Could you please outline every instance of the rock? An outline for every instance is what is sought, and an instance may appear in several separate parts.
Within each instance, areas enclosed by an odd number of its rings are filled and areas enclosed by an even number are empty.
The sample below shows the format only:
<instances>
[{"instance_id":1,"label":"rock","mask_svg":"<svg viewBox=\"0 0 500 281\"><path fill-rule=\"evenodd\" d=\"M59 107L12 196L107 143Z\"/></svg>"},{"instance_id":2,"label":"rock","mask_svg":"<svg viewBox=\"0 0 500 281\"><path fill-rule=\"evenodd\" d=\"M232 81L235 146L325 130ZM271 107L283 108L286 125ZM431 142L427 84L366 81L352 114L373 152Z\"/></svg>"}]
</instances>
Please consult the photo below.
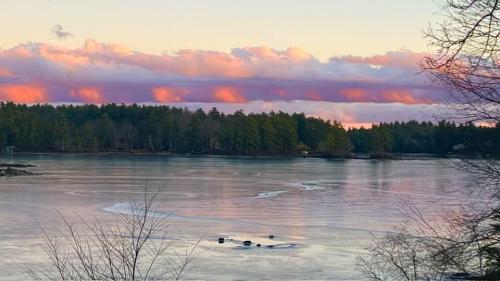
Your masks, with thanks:
<instances>
[{"instance_id":1,"label":"rock","mask_svg":"<svg viewBox=\"0 0 500 281\"><path fill-rule=\"evenodd\" d=\"M10 163L0 163L0 167L13 168L21 168L36 167L35 165L29 164Z\"/></svg>"},{"instance_id":2,"label":"rock","mask_svg":"<svg viewBox=\"0 0 500 281\"><path fill-rule=\"evenodd\" d=\"M219 239L218 237L218 242L221 244L225 242L225 238L221 237Z\"/></svg>"},{"instance_id":3,"label":"rock","mask_svg":"<svg viewBox=\"0 0 500 281\"><path fill-rule=\"evenodd\" d=\"M274 248L274 245L268 245L267 248Z\"/></svg>"},{"instance_id":4,"label":"rock","mask_svg":"<svg viewBox=\"0 0 500 281\"><path fill-rule=\"evenodd\" d=\"M26 170L14 168L7 167L6 169L1 169L0 167L0 176L16 176L29 175L33 175L35 174L31 172Z\"/></svg>"},{"instance_id":5,"label":"rock","mask_svg":"<svg viewBox=\"0 0 500 281\"><path fill-rule=\"evenodd\" d=\"M256 247L261 247L261 244L257 244Z\"/></svg>"},{"instance_id":6,"label":"rock","mask_svg":"<svg viewBox=\"0 0 500 281\"><path fill-rule=\"evenodd\" d=\"M276 237L273 235L269 235L269 239L274 239Z\"/></svg>"},{"instance_id":7,"label":"rock","mask_svg":"<svg viewBox=\"0 0 500 281\"><path fill-rule=\"evenodd\" d=\"M252 242L249 240L247 240L243 242L243 245L246 246L251 246Z\"/></svg>"}]
</instances>

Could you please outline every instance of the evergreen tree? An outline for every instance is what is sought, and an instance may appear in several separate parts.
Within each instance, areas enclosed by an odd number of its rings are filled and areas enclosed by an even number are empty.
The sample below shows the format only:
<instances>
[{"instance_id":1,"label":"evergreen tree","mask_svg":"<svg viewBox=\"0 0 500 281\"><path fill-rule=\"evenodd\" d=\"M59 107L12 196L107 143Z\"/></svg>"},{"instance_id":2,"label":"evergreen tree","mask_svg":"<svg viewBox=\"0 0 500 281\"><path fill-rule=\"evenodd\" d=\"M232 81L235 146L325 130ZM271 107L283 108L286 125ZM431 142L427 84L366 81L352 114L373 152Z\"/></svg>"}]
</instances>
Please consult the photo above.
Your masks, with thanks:
<instances>
[{"instance_id":1,"label":"evergreen tree","mask_svg":"<svg viewBox=\"0 0 500 281\"><path fill-rule=\"evenodd\" d=\"M392 141L390 132L388 128L382 124L383 125L375 125L371 130L371 153L373 157L386 157L391 150L391 143Z\"/></svg>"},{"instance_id":2,"label":"evergreen tree","mask_svg":"<svg viewBox=\"0 0 500 281\"><path fill-rule=\"evenodd\" d=\"M115 147L114 145L115 143L114 125L108 114L104 113L97 121L97 125L95 131L95 135L99 144L101 151L109 150ZM90 128L86 128L86 130L90 130Z\"/></svg>"},{"instance_id":3,"label":"evergreen tree","mask_svg":"<svg viewBox=\"0 0 500 281\"><path fill-rule=\"evenodd\" d=\"M345 130L343 129L341 124L335 123L330 129L326 136L319 146L319 151L326 156L335 157L346 157L350 155L351 148L350 144L349 139Z\"/></svg>"},{"instance_id":4,"label":"evergreen tree","mask_svg":"<svg viewBox=\"0 0 500 281\"><path fill-rule=\"evenodd\" d=\"M262 154L297 154L305 149L313 154L333 156L348 156L351 150L356 153L371 153L375 156L383 157L390 153L437 153L441 154L454 153L484 154L500 156L498 145L500 141L500 125L493 127L479 127L472 124L456 124L442 121L435 125L429 122L399 122L375 125L370 129L363 128L346 130L338 123L298 114L291 115L283 112L253 113L248 115L241 111L226 115L213 108L207 114L203 110L191 111L186 109L163 106L122 105L110 104L101 106L89 105L65 105L56 107L49 105L35 105L29 106L11 103L0 103L0 146L14 145L17 151L67 152L82 151L167 151L175 153L192 153L243 154L253 155Z\"/></svg>"}]
</instances>

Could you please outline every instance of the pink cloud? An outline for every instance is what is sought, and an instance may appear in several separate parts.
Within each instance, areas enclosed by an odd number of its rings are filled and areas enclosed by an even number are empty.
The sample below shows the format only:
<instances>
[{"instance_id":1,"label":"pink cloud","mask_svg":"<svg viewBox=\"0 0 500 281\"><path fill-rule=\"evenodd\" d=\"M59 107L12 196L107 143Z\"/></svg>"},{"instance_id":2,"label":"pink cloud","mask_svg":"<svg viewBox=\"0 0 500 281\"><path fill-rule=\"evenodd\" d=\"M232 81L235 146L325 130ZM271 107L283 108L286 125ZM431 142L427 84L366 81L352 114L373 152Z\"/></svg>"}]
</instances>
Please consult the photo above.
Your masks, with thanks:
<instances>
[{"instance_id":1,"label":"pink cloud","mask_svg":"<svg viewBox=\"0 0 500 281\"><path fill-rule=\"evenodd\" d=\"M119 65L135 65L150 70L168 74L178 74L190 76L217 76L234 78L247 77L250 75L242 61L229 54L221 52L193 50L182 50L173 55L166 54L162 55L156 55L143 53L134 51L123 45L99 43L94 40L87 40L83 48L76 51L82 55L91 58L95 63L99 63Z\"/></svg>"},{"instance_id":2,"label":"pink cloud","mask_svg":"<svg viewBox=\"0 0 500 281\"><path fill-rule=\"evenodd\" d=\"M70 94L72 95L70 96L76 98L80 101L85 102L83 103L97 104L101 104L105 103L105 100L100 90L96 88L88 87L84 87L86 88L81 88L76 90L72 90Z\"/></svg>"},{"instance_id":3,"label":"pink cloud","mask_svg":"<svg viewBox=\"0 0 500 281\"><path fill-rule=\"evenodd\" d=\"M350 89L345 89L341 90L341 94L345 97L346 97L348 101L358 102L362 102L367 100L366 93L363 89L355 88L348 88Z\"/></svg>"},{"instance_id":4,"label":"pink cloud","mask_svg":"<svg viewBox=\"0 0 500 281\"><path fill-rule=\"evenodd\" d=\"M246 102L246 98L242 95L241 94L239 90L233 87L230 87L224 86L222 87L217 87L214 91L214 96L215 100L219 102L230 103L242 103Z\"/></svg>"},{"instance_id":5,"label":"pink cloud","mask_svg":"<svg viewBox=\"0 0 500 281\"><path fill-rule=\"evenodd\" d=\"M351 56L344 56L340 57L341 60L350 63L361 64L365 64L379 66L403 67L408 68L416 68L425 56L425 53L414 53L407 50L403 50L398 52L387 52L386 54L370 56L371 57Z\"/></svg>"},{"instance_id":6,"label":"pink cloud","mask_svg":"<svg viewBox=\"0 0 500 281\"><path fill-rule=\"evenodd\" d=\"M125 56L133 55L134 53L133 51L126 46L124 45L110 43L112 44L109 44L101 43L91 39L86 40L86 41L82 50L83 51L87 53L96 53L112 55Z\"/></svg>"},{"instance_id":7,"label":"pink cloud","mask_svg":"<svg viewBox=\"0 0 500 281\"><path fill-rule=\"evenodd\" d=\"M79 65L85 65L90 63L90 58L69 50L52 46L44 45L40 45L38 49L36 49L37 53L36 54L42 58L55 62L59 64L67 67L71 67Z\"/></svg>"},{"instance_id":8,"label":"pink cloud","mask_svg":"<svg viewBox=\"0 0 500 281\"><path fill-rule=\"evenodd\" d=\"M387 53L379 56L365 57L348 56L334 58L324 63L300 48L289 48L285 50L278 50L267 47L234 48L230 53L199 50L182 50L172 54L150 54L133 50L123 45L87 40L82 48L70 49L44 44L26 44L0 51L0 64L5 71L0 73L0 85L37 83L43 85L49 95L47 100L52 102L79 101L91 103L116 102L194 102L210 103L215 102L240 103L258 100L267 101L284 101L303 100L337 102L428 104L435 101L438 90L427 85L422 77L417 75L416 62L421 55L407 51ZM383 65L379 69L371 65Z\"/></svg>"},{"instance_id":9,"label":"pink cloud","mask_svg":"<svg viewBox=\"0 0 500 281\"><path fill-rule=\"evenodd\" d=\"M44 89L42 86L35 85L13 84L0 84L0 100L5 101L10 101L18 103L39 103L48 101L47 100L45 87Z\"/></svg>"},{"instance_id":10,"label":"pink cloud","mask_svg":"<svg viewBox=\"0 0 500 281\"><path fill-rule=\"evenodd\" d=\"M175 67L175 70L190 76L217 76L233 78L249 77L251 74L245 65L243 61L237 59L230 55L220 52L211 52L188 50L184 50L179 52L177 57L170 57L167 59L171 61L171 66Z\"/></svg>"},{"instance_id":11,"label":"pink cloud","mask_svg":"<svg viewBox=\"0 0 500 281\"><path fill-rule=\"evenodd\" d=\"M382 97L383 101L388 102L397 102L405 104L432 104L433 102L432 100L428 99L415 97L411 91L406 89L396 89L394 90L384 90L382 93Z\"/></svg>"},{"instance_id":12,"label":"pink cloud","mask_svg":"<svg viewBox=\"0 0 500 281\"><path fill-rule=\"evenodd\" d=\"M171 103L182 102L183 100L183 96L187 95L189 91L186 89L171 87L156 87L152 89L154 101L161 103Z\"/></svg>"}]
</instances>

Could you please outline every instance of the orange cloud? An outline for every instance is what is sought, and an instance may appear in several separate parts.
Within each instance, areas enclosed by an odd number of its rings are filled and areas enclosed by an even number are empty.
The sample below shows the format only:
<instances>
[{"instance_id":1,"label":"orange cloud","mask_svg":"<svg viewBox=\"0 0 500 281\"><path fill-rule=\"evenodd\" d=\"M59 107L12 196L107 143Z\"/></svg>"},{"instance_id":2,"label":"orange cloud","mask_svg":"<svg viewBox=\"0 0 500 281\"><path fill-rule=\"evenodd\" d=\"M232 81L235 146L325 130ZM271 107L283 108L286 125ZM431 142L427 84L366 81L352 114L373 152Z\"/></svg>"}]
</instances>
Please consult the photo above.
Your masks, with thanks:
<instances>
[{"instance_id":1,"label":"orange cloud","mask_svg":"<svg viewBox=\"0 0 500 281\"><path fill-rule=\"evenodd\" d=\"M2 68L0 68L0 77L12 77L14 76L13 73L6 69Z\"/></svg>"},{"instance_id":2,"label":"orange cloud","mask_svg":"<svg viewBox=\"0 0 500 281\"><path fill-rule=\"evenodd\" d=\"M416 62L420 59L420 55L406 51L393 52L371 57L335 57L324 63L298 47L280 50L264 47L236 48L229 52L194 50L184 50L171 54L150 54L134 50L122 45L102 43L88 39L83 48L71 49L39 43L29 43L5 50L0 50L0 76L3 83L15 83L3 78L15 75L16 81L43 81L51 102L78 100L93 103L130 101L135 102L210 102L217 101L235 103L259 100L306 100L332 102L368 102L373 103L398 102L407 104L422 103L427 104L438 100L438 87L429 87L420 76L413 75ZM99 85L97 89L80 85ZM183 90L168 85L182 85ZM385 65L383 71L374 65ZM100 91L105 91L104 97Z\"/></svg>"},{"instance_id":3,"label":"orange cloud","mask_svg":"<svg viewBox=\"0 0 500 281\"><path fill-rule=\"evenodd\" d=\"M186 89L170 87L157 87L152 89L153 95L153 97L156 102L163 103L169 103L182 102L183 100L183 96L188 94L188 90Z\"/></svg>"},{"instance_id":4,"label":"orange cloud","mask_svg":"<svg viewBox=\"0 0 500 281\"><path fill-rule=\"evenodd\" d=\"M313 57L301 48L291 47L286 50L286 53L289 59L296 61L304 61L309 60Z\"/></svg>"},{"instance_id":5,"label":"orange cloud","mask_svg":"<svg viewBox=\"0 0 500 281\"><path fill-rule=\"evenodd\" d=\"M0 85L0 100L5 101L11 101L17 103L33 103L46 102L47 100L46 96L46 92L44 88L40 86L31 85L15 84L9 84L7 85Z\"/></svg>"},{"instance_id":6,"label":"orange cloud","mask_svg":"<svg viewBox=\"0 0 500 281\"><path fill-rule=\"evenodd\" d=\"M193 76L220 76L234 78L242 78L252 76L249 70L245 65L244 61L238 59L231 55L225 53L212 51L187 50L183 50L178 53L176 57L164 56L161 58L167 63L160 67L165 71L170 71L174 69L186 75Z\"/></svg>"},{"instance_id":7,"label":"orange cloud","mask_svg":"<svg viewBox=\"0 0 500 281\"><path fill-rule=\"evenodd\" d=\"M109 44L101 43L96 41L92 39L87 39L85 43L84 44L83 51L89 53L104 53L115 54L121 56L128 56L134 54L134 52L128 47L124 45L111 43Z\"/></svg>"},{"instance_id":8,"label":"orange cloud","mask_svg":"<svg viewBox=\"0 0 500 281\"><path fill-rule=\"evenodd\" d=\"M215 89L214 93L214 97L217 101L227 103L242 103L246 102L246 98L240 94L239 90L233 87L219 87Z\"/></svg>"},{"instance_id":9,"label":"orange cloud","mask_svg":"<svg viewBox=\"0 0 500 281\"><path fill-rule=\"evenodd\" d=\"M93 88L79 88L81 89L71 91L71 96L77 98L82 101L86 103L97 104L101 104L105 103L105 100L101 93L99 89Z\"/></svg>"},{"instance_id":10,"label":"orange cloud","mask_svg":"<svg viewBox=\"0 0 500 281\"><path fill-rule=\"evenodd\" d=\"M26 45L20 45L16 47L9 50L4 51L5 54L12 57L27 58L33 57L34 56L32 48Z\"/></svg>"},{"instance_id":11,"label":"orange cloud","mask_svg":"<svg viewBox=\"0 0 500 281\"><path fill-rule=\"evenodd\" d=\"M366 101L366 95L364 90L363 89L353 88L351 89L347 89L341 90L341 94L349 101L357 102L361 102Z\"/></svg>"},{"instance_id":12,"label":"orange cloud","mask_svg":"<svg viewBox=\"0 0 500 281\"><path fill-rule=\"evenodd\" d=\"M41 44L38 48L38 55L41 57L67 67L73 67L90 63L89 58L78 53L73 51L58 47Z\"/></svg>"},{"instance_id":13,"label":"orange cloud","mask_svg":"<svg viewBox=\"0 0 500 281\"><path fill-rule=\"evenodd\" d=\"M413 94L411 90L400 89L402 90L386 90L381 93L383 101L388 102L397 102L410 105L413 104L432 104L433 102L432 100L415 97L414 98Z\"/></svg>"}]
</instances>

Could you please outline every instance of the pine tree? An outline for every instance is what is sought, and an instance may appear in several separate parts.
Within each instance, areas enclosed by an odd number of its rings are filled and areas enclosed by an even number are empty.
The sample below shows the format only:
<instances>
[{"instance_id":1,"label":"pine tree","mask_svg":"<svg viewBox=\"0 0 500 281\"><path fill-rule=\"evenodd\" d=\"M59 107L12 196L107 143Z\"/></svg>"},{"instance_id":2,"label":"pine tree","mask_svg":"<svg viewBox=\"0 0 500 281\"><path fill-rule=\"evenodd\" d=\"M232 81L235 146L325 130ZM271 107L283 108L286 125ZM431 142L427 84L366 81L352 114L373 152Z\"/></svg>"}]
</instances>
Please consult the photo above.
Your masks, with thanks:
<instances>
[{"instance_id":1,"label":"pine tree","mask_svg":"<svg viewBox=\"0 0 500 281\"><path fill-rule=\"evenodd\" d=\"M374 126L371 130L371 149L372 157L378 158L382 158L387 157L391 150L392 144L391 146L392 138L390 132L386 126L382 125L377 125L379 126Z\"/></svg>"}]
</instances>

